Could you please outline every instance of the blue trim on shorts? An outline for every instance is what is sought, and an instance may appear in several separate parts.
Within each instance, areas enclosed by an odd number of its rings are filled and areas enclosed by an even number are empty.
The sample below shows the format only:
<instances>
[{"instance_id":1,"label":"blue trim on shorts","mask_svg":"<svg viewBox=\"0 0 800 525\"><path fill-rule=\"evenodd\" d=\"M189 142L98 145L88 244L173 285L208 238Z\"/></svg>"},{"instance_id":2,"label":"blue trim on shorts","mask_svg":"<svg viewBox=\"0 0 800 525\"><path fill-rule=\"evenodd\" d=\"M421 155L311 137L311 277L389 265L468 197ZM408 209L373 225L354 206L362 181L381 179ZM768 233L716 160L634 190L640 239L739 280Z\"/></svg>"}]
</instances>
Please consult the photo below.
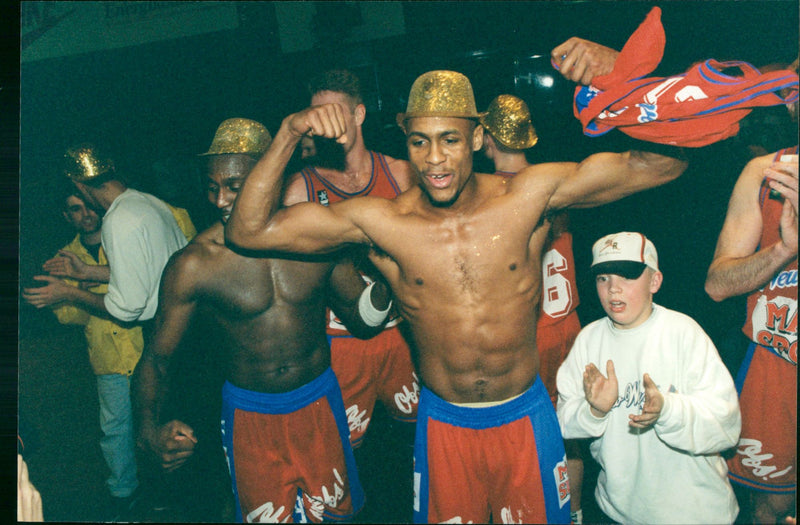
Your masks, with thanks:
<instances>
[{"instance_id":1,"label":"blue trim on shorts","mask_svg":"<svg viewBox=\"0 0 800 525\"><path fill-rule=\"evenodd\" d=\"M764 493L784 495L793 493L796 489L796 484L794 483L772 485L741 476L729 471L728 473L728 477L731 482L748 489Z\"/></svg>"},{"instance_id":2,"label":"blue trim on shorts","mask_svg":"<svg viewBox=\"0 0 800 525\"><path fill-rule=\"evenodd\" d=\"M330 395L330 390L335 386L337 391L339 386L335 375L330 367L308 383L294 390L281 393L266 393L248 390L236 386L226 381L222 389L223 400L233 404L238 408L246 411L267 414L286 414L301 409L324 395Z\"/></svg>"},{"instance_id":3,"label":"blue trim on shorts","mask_svg":"<svg viewBox=\"0 0 800 525\"><path fill-rule=\"evenodd\" d=\"M756 343L751 341L748 346L745 356L739 368L735 382L735 386L738 396L741 396L742 391L752 360L754 356L757 345Z\"/></svg>"}]
</instances>

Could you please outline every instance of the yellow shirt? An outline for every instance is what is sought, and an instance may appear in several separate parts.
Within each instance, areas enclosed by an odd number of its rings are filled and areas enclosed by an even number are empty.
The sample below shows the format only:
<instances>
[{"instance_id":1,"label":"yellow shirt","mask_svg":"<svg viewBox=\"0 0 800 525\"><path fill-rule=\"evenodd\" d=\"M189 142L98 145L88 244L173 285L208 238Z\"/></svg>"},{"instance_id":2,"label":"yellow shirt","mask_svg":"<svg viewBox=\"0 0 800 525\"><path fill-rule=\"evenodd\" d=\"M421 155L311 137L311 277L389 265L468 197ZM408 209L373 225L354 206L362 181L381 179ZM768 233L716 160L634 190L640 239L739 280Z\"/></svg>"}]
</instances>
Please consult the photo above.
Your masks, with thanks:
<instances>
[{"instance_id":1,"label":"yellow shirt","mask_svg":"<svg viewBox=\"0 0 800 525\"><path fill-rule=\"evenodd\" d=\"M85 310L70 303L52 309L61 324L84 324L90 362L96 375L113 374L131 375L141 356L144 344L141 327L125 328L111 320L94 316ZM79 234L63 249L77 255L80 260L90 265L108 265L101 246L99 253L99 261L95 261L81 243ZM88 289L89 291L100 294L106 293L109 286L105 283ZM78 282L65 279L68 284L78 287Z\"/></svg>"},{"instance_id":2,"label":"yellow shirt","mask_svg":"<svg viewBox=\"0 0 800 525\"><path fill-rule=\"evenodd\" d=\"M175 207L167 203L167 205L175 218L178 225L184 235L189 243L196 236L197 232L195 226L194 226L188 213L185 209Z\"/></svg>"},{"instance_id":3,"label":"yellow shirt","mask_svg":"<svg viewBox=\"0 0 800 525\"><path fill-rule=\"evenodd\" d=\"M112 320L97 317L71 303L52 308L58 320L61 324L84 324L90 362L96 375L113 374L131 375L142 354L144 344L141 327L124 328ZM90 265L108 265L102 246L99 251L99 261L95 261L80 241L79 234L63 249L77 255L80 260ZM196 234L196 230L186 210L168 205L183 233L189 242ZM109 287L105 283L88 289L94 293L105 294ZM78 282L66 279L65 282L73 286L78 286Z\"/></svg>"}]
</instances>

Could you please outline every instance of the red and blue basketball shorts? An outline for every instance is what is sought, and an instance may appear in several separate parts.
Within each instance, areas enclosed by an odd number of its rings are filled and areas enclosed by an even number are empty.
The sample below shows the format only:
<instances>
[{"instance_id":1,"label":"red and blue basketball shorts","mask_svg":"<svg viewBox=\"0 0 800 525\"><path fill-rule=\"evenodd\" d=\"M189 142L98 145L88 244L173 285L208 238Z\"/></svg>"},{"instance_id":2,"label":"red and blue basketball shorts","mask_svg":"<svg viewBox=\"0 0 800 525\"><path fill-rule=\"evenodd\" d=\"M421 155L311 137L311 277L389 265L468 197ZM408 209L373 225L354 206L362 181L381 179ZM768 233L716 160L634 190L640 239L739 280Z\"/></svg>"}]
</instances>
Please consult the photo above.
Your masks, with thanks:
<instances>
[{"instance_id":1,"label":"red and blue basketball shorts","mask_svg":"<svg viewBox=\"0 0 800 525\"><path fill-rule=\"evenodd\" d=\"M448 403L423 386L418 410L414 462L414 523L444 522L461 523L570 523L569 487L565 449L554 409L541 380L537 377L534 385L520 396L500 405L483 408L471 408Z\"/></svg>"},{"instance_id":2,"label":"red and blue basketball shorts","mask_svg":"<svg viewBox=\"0 0 800 525\"><path fill-rule=\"evenodd\" d=\"M406 422L415 422L419 395L419 383L412 360L410 349L397 326L386 329L368 341L349 336L329 336L331 351L331 366L339 381L344 399L353 448L360 446L372 416L376 400L380 400L395 419Z\"/></svg>"},{"instance_id":3,"label":"red and blue basketball shorts","mask_svg":"<svg viewBox=\"0 0 800 525\"><path fill-rule=\"evenodd\" d=\"M764 346L751 342L736 381L742 417L742 429L735 456L728 460L729 476L731 481L759 491L781 494L790 494L796 491L797 410L797 369L795 365L780 357Z\"/></svg>"},{"instance_id":4,"label":"red and blue basketball shorts","mask_svg":"<svg viewBox=\"0 0 800 525\"><path fill-rule=\"evenodd\" d=\"M223 388L223 406L221 424L223 446L231 477L236 504L236 519L240 522L312 522L349 520L360 510L364 503L364 494L358 478L339 386L331 368L307 384L287 393L270 394L244 390L226 382Z\"/></svg>"}]
</instances>

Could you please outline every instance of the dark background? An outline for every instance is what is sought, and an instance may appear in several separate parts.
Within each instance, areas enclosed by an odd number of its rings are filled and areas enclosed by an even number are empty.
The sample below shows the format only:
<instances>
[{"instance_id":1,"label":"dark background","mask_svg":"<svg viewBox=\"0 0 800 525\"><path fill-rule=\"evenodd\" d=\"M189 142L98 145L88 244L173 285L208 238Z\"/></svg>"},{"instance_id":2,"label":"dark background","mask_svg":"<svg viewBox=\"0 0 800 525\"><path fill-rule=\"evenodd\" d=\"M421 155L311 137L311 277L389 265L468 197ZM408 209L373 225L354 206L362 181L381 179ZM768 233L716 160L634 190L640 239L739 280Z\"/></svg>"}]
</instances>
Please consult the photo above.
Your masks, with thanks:
<instances>
[{"instance_id":1,"label":"dark background","mask_svg":"<svg viewBox=\"0 0 800 525\"><path fill-rule=\"evenodd\" d=\"M798 3L794 1L735 1L623 2L576 1L570 2L404 2L405 34L356 44L340 44L359 21L353 3L317 2L318 24L308 37L316 42L312 51L283 55L277 44L277 20L272 3L239 3L239 29L125 48L21 64L19 167L19 287L31 286L43 263L75 235L60 216L61 156L67 147L84 140L104 146L136 187L189 210L199 231L212 219L200 188L197 154L206 150L220 121L240 116L261 121L274 133L283 117L306 106L305 82L313 72L336 66L352 68L362 76L368 109L365 133L367 147L405 159L403 139L393 120L404 109L409 88L417 75L436 68L465 72L472 82L480 111L499 93L514 93L528 101L541 142L529 154L533 162L578 160L595 151L627 150L631 143L616 131L596 140L584 137L570 105L574 85L554 73L549 62L550 49L575 35L619 49L653 6L660 5L667 41L664 57L654 76L679 73L698 60L744 60L757 66L790 62L798 56ZM704 293L703 284L735 179L751 155L748 145L756 144L771 152L797 143L796 124L789 121L784 107L754 110L738 137L704 148L687 151L692 165L678 181L600 208L570 213L582 305L579 310L583 324L602 316L591 281L585 279L592 243L602 235L623 230L643 232L656 243L665 280L656 302L693 316L714 339L733 373L742 352L736 335L744 315L744 302L737 298L716 305ZM95 464L99 456L97 428L73 428L77 421L96 426L96 398L80 329L60 326L48 311L38 311L23 303L19 306L20 415L26 414L41 438L41 455L56 458L45 453L54 440L81 433ZM78 466L62 461L55 474L39 481L46 501L61 498L65 505L45 505L47 519L86 519L74 509L80 484L63 494ZM476 154L476 169L489 169ZM552 77L552 89L541 83Z\"/></svg>"},{"instance_id":2,"label":"dark background","mask_svg":"<svg viewBox=\"0 0 800 525\"><path fill-rule=\"evenodd\" d=\"M275 131L283 117L307 105L306 80L314 71L333 66L353 67L362 76L369 106L365 132L368 147L404 158L404 146L393 116L404 108L412 79L430 69L455 69L470 76L480 110L498 93L515 93L528 101L541 141L531 152L532 161L578 160L595 151L628 147L616 131L601 139L585 138L571 112L572 84L553 74L548 51L574 34L619 49L653 6L661 5L667 40L664 59L654 75L664 75L685 70L691 63L708 58L745 60L756 65L792 61L798 54L798 3L793 1L677 2L577 2L404 2L406 35L352 45L336 45L335 30L347 32L353 18L345 3L322 2L327 23L314 34L317 50L283 56L275 43L276 19L270 3L241 3L239 29L84 55L35 61L21 66L20 215L20 284L27 286L41 264L71 237L69 228L52 208L58 204L59 159L67 147L83 140L104 146L137 187L188 209L200 229L208 223L207 209L197 181L197 154L206 151L218 123L233 116L253 118ZM680 181L611 206L573 213L576 258L587 255L594 239L616 230L641 230L653 239L661 254L666 279L659 301L702 318L706 304L701 286L732 184L748 156L739 141L690 152L695 163ZM53 319L24 307L20 312L20 333ZM792 145L794 126L789 122L788 140L772 132L768 149ZM546 89L537 81L544 76L555 79L554 88ZM593 291L582 294L587 302Z\"/></svg>"}]
</instances>

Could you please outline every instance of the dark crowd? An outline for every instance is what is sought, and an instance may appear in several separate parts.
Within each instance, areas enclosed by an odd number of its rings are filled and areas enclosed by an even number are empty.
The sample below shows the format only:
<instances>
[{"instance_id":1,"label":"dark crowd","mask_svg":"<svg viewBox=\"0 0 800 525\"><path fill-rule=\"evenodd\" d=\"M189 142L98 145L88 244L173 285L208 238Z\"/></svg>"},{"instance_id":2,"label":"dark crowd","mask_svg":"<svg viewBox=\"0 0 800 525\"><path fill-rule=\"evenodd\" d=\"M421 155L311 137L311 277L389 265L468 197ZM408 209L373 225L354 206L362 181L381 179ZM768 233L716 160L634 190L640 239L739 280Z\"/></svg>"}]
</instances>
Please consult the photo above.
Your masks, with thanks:
<instances>
[{"instance_id":1,"label":"dark crowd","mask_svg":"<svg viewBox=\"0 0 800 525\"><path fill-rule=\"evenodd\" d=\"M20 12L19 243L17 418L17 521L86 522L622 523L796 523L798 172L798 3L793 1L587 2L158 2L22 3ZM114 45L125 26L175 32L137 45ZM191 12L215 31L168 24ZM102 28L84 26L89 11L107 22ZM94 39L106 45L79 50Z\"/></svg>"}]
</instances>

